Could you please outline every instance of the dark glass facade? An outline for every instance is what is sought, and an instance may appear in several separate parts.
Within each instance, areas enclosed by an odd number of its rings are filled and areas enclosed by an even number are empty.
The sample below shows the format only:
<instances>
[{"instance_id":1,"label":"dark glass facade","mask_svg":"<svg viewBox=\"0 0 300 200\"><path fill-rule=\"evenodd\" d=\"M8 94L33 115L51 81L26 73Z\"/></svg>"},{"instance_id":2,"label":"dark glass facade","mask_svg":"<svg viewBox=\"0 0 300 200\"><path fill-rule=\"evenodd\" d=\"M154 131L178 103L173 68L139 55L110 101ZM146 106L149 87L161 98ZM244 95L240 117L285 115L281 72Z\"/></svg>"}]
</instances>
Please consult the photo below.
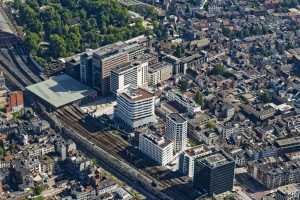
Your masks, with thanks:
<instances>
[{"instance_id":1,"label":"dark glass facade","mask_svg":"<svg viewBox=\"0 0 300 200\"><path fill-rule=\"evenodd\" d=\"M211 154L206 156L202 158L198 158L195 162L195 166L194 168L195 172L193 181L194 187L198 190L203 193L207 193L210 196L216 195L227 191L231 191L233 187L234 175L235 164L234 160L221 152L217 153L222 153L226 159L227 160L216 164L211 164L205 159L210 156L211 156Z\"/></svg>"}]
</instances>

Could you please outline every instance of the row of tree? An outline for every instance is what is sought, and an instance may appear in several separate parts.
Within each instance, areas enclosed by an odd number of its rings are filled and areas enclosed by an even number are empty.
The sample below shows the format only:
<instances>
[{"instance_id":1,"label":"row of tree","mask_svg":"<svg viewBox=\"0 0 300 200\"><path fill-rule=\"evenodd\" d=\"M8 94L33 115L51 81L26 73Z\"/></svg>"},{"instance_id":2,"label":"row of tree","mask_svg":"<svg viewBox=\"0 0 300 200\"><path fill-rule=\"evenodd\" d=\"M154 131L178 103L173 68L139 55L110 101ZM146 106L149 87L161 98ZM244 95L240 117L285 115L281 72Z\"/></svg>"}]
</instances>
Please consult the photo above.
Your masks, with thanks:
<instances>
[{"instance_id":1,"label":"row of tree","mask_svg":"<svg viewBox=\"0 0 300 200\"><path fill-rule=\"evenodd\" d=\"M145 32L145 30L141 20L132 20L126 8L120 5L118 1L114 0L27 0L24 2L20 0L15 0L12 5L16 11L16 22L24 28L25 36L25 43L28 51L35 55L45 58L55 58L67 56L77 52L82 51L87 48L95 48L99 46L114 42L121 40L125 40L141 34Z\"/></svg>"}]
</instances>

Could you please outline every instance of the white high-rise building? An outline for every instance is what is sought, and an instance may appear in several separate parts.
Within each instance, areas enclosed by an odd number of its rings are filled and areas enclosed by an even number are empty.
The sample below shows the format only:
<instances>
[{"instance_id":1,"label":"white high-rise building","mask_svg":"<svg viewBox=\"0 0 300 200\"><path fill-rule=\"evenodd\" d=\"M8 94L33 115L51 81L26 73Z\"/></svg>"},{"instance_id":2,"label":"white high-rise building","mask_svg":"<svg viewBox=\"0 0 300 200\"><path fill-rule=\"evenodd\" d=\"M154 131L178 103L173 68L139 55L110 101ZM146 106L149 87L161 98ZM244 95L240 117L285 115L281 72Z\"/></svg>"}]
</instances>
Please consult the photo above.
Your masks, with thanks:
<instances>
[{"instance_id":1,"label":"white high-rise building","mask_svg":"<svg viewBox=\"0 0 300 200\"><path fill-rule=\"evenodd\" d=\"M175 153L181 152L185 150L187 143L187 124L188 126L186 119L177 113L172 113L167 116L166 125L166 133L165 137L170 140L174 142L174 149Z\"/></svg>"},{"instance_id":2,"label":"white high-rise building","mask_svg":"<svg viewBox=\"0 0 300 200\"><path fill-rule=\"evenodd\" d=\"M124 92L119 94L117 97L117 105L115 111L115 117L119 118L129 126L132 128L136 128L151 123L155 123L156 119L154 111L154 107L155 97L152 93L144 89L140 88L135 89L131 88L128 89L128 90Z\"/></svg>"},{"instance_id":3,"label":"white high-rise building","mask_svg":"<svg viewBox=\"0 0 300 200\"><path fill-rule=\"evenodd\" d=\"M110 87L112 93L117 95L118 93L123 92L129 88L130 87L132 88L143 87L147 86L148 74L148 62L144 62L136 61L137 62L123 64L119 66L112 70L111 74Z\"/></svg>"},{"instance_id":4,"label":"white high-rise building","mask_svg":"<svg viewBox=\"0 0 300 200\"><path fill-rule=\"evenodd\" d=\"M147 133L143 134L140 134L139 139L139 150L143 153L150 157L152 159L157 162L162 166L164 166L171 162L173 159L173 142L161 136L159 136L153 133Z\"/></svg>"}]
</instances>

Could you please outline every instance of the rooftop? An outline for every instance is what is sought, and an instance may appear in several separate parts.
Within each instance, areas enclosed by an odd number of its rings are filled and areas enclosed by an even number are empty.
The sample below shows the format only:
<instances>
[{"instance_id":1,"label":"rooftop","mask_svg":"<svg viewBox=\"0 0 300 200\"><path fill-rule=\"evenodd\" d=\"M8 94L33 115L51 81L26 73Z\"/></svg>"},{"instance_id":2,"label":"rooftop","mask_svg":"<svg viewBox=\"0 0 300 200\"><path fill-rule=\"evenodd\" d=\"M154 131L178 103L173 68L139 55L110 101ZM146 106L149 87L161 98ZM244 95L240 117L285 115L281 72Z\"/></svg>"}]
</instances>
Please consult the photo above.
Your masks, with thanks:
<instances>
[{"instance_id":1,"label":"rooftop","mask_svg":"<svg viewBox=\"0 0 300 200\"><path fill-rule=\"evenodd\" d=\"M221 163L225 163L223 162L227 161L226 157L220 153L215 153L217 154L214 154L210 156L206 157L206 161L211 165L216 165Z\"/></svg>"},{"instance_id":2,"label":"rooftop","mask_svg":"<svg viewBox=\"0 0 300 200\"><path fill-rule=\"evenodd\" d=\"M282 186L278 188L278 192L280 192L284 194L289 194L294 193L298 191L300 191L300 184L290 184L288 185Z\"/></svg>"},{"instance_id":3,"label":"rooftop","mask_svg":"<svg viewBox=\"0 0 300 200\"><path fill-rule=\"evenodd\" d=\"M147 99L152 98L155 96L150 92L146 90L141 88L133 89L132 88L127 91L121 94L121 96L122 96L128 100L129 101L138 101Z\"/></svg>"},{"instance_id":4,"label":"rooftop","mask_svg":"<svg viewBox=\"0 0 300 200\"><path fill-rule=\"evenodd\" d=\"M171 142L171 141L159 135L154 133L155 132L148 132L148 133L143 135L143 136L151 141L155 144L162 148L164 148L170 144Z\"/></svg>"},{"instance_id":5,"label":"rooftop","mask_svg":"<svg viewBox=\"0 0 300 200\"><path fill-rule=\"evenodd\" d=\"M94 55L99 57L103 59L115 54L120 53L120 49L124 48L127 45L123 42L117 42L112 44L111 44L101 47L94 52Z\"/></svg>"},{"instance_id":6,"label":"rooftop","mask_svg":"<svg viewBox=\"0 0 300 200\"><path fill-rule=\"evenodd\" d=\"M124 73L129 70L142 64L144 63L141 62L126 62L128 63L121 64L117 66L117 67L112 70L113 73L119 74Z\"/></svg>"},{"instance_id":7,"label":"rooftop","mask_svg":"<svg viewBox=\"0 0 300 200\"><path fill-rule=\"evenodd\" d=\"M168 64L163 62L158 62L160 63L157 63L150 65L148 71L149 69L150 74L151 73L158 71L163 68L170 67L172 67Z\"/></svg>"},{"instance_id":8,"label":"rooftop","mask_svg":"<svg viewBox=\"0 0 300 200\"><path fill-rule=\"evenodd\" d=\"M171 113L168 117L170 118L177 123L185 123L186 121L187 120L180 115L181 114L175 113Z\"/></svg>"},{"instance_id":9,"label":"rooftop","mask_svg":"<svg viewBox=\"0 0 300 200\"><path fill-rule=\"evenodd\" d=\"M207 146L205 145L198 145L200 146L196 146L185 151L186 154L192 157L195 156L199 156L203 155L203 156L207 154L211 153L211 152Z\"/></svg>"},{"instance_id":10,"label":"rooftop","mask_svg":"<svg viewBox=\"0 0 300 200\"><path fill-rule=\"evenodd\" d=\"M52 77L45 81L35 84L28 86L26 89L37 96L50 104L56 108L60 107L73 102L84 98L97 92L82 84L68 75L58 75L60 76L56 76Z\"/></svg>"},{"instance_id":11,"label":"rooftop","mask_svg":"<svg viewBox=\"0 0 300 200\"><path fill-rule=\"evenodd\" d=\"M292 137L290 138L280 139L276 141L277 145L281 147L287 146L289 145L293 145L300 144L300 137Z\"/></svg>"},{"instance_id":12,"label":"rooftop","mask_svg":"<svg viewBox=\"0 0 300 200\"><path fill-rule=\"evenodd\" d=\"M197 158L197 162L200 162L205 164L209 167L211 168L215 168L220 166L225 165L229 163L234 162L234 160L228 156L222 151L214 149L212 149L208 154L204 154L201 158L200 156L198 160Z\"/></svg>"}]
</instances>

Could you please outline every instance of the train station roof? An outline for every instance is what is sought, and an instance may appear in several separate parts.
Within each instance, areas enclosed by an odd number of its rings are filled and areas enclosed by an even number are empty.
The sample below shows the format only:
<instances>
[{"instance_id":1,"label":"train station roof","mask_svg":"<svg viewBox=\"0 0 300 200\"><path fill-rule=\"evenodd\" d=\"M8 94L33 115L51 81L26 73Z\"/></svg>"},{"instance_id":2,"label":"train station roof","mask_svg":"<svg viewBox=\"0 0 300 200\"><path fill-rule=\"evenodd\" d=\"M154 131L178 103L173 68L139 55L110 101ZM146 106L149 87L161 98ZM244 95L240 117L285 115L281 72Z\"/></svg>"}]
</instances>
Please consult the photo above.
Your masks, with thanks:
<instances>
[{"instance_id":1,"label":"train station roof","mask_svg":"<svg viewBox=\"0 0 300 200\"><path fill-rule=\"evenodd\" d=\"M96 91L82 84L68 75L63 74L58 76L50 77L49 79L39 83L28 86L26 89L51 105L56 108L58 108L71 103L82 99L88 96L92 96L96 95Z\"/></svg>"},{"instance_id":2,"label":"train station roof","mask_svg":"<svg viewBox=\"0 0 300 200\"><path fill-rule=\"evenodd\" d=\"M13 32L9 26L9 25L6 20L1 11L0 12L0 31L4 32L13 33Z\"/></svg>"}]
</instances>

